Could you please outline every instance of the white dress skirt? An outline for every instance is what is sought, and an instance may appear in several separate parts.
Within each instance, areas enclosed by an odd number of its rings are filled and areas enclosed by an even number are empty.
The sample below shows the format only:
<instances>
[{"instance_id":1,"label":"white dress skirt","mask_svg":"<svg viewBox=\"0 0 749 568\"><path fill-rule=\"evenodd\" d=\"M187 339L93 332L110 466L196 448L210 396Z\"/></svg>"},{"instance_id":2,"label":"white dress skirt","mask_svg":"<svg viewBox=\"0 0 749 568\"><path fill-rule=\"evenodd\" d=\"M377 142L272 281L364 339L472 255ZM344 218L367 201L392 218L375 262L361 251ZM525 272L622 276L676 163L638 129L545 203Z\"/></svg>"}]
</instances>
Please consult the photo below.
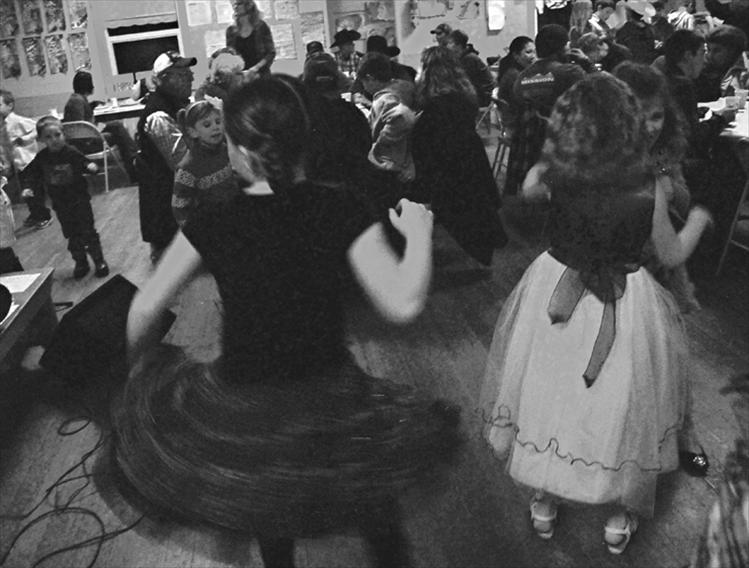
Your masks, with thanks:
<instances>
[{"instance_id":1,"label":"white dress skirt","mask_svg":"<svg viewBox=\"0 0 749 568\"><path fill-rule=\"evenodd\" d=\"M506 459L509 473L519 483L566 500L588 504L618 504L647 517L653 514L657 475L678 468L677 436L683 420L687 397L688 354L684 327L679 310L671 295L643 268L627 275L624 295L616 301L616 333L613 345L594 383L588 389L583 376L599 331L604 304L587 289L567 322L552 325L547 311L550 298L566 267L545 251L531 265L502 308L491 345L480 402L485 436L497 456Z\"/></svg>"}]
</instances>

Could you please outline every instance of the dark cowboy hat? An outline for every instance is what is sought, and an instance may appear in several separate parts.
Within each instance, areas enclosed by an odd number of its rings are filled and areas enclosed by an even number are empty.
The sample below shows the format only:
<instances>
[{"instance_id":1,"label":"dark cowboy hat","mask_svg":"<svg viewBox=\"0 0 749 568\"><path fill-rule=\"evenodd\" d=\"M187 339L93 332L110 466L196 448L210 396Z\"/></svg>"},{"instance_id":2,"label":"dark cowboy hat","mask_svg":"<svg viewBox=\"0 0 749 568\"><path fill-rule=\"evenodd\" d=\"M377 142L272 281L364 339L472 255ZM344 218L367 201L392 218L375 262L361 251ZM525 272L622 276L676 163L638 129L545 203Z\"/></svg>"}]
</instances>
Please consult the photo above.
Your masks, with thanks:
<instances>
[{"instance_id":1,"label":"dark cowboy hat","mask_svg":"<svg viewBox=\"0 0 749 568\"><path fill-rule=\"evenodd\" d=\"M366 52L376 52L381 53L389 57L394 57L400 54L400 49L395 46L389 46L385 37L377 35L372 35L367 38L366 47Z\"/></svg>"},{"instance_id":2,"label":"dark cowboy hat","mask_svg":"<svg viewBox=\"0 0 749 568\"><path fill-rule=\"evenodd\" d=\"M353 42L360 39L361 35L358 31L354 30L343 29L337 32L334 36L334 41L331 45L331 48L338 47L345 44Z\"/></svg>"}]
</instances>

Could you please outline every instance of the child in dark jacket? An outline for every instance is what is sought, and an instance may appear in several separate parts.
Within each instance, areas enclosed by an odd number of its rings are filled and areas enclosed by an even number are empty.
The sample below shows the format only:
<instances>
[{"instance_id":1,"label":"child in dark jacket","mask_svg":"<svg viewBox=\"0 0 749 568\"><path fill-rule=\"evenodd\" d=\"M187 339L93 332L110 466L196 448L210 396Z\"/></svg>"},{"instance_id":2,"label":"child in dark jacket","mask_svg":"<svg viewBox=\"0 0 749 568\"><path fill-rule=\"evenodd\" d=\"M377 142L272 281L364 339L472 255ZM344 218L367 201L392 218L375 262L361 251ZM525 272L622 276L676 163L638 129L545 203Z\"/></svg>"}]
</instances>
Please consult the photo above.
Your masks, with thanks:
<instances>
[{"instance_id":1,"label":"child in dark jacket","mask_svg":"<svg viewBox=\"0 0 749 568\"><path fill-rule=\"evenodd\" d=\"M38 140L46 146L22 172L23 196L42 196L48 194L62 228L63 234L68 240L68 248L75 262L73 276L77 279L83 278L90 270L86 253L90 254L94 263L96 277L103 277L109 275L109 267L104 259L98 234L95 228L86 179L82 176L85 172L96 173L97 167L95 163L87 159L80 151L66 143L60 120L55 117L47 116L40 119L36 125Z\"/></svg>"}]
</instances>

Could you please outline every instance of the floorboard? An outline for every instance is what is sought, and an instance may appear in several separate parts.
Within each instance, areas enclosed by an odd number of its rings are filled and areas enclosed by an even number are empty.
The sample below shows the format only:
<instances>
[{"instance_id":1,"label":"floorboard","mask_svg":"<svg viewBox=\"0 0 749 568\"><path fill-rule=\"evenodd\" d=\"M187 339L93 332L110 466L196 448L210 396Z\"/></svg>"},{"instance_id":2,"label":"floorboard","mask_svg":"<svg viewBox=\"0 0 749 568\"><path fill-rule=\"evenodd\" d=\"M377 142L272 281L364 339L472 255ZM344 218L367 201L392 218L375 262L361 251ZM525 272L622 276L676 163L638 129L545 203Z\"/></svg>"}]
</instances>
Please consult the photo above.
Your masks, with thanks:
<instances>
[{"instance_id":1,"label":"floorboard","mask_svg":"<svg viewBox=\"0 0 749 568\"><path fill-rule=\"evenodd\" d=\"M487 352L500 308L532 259L544 248L544 212L522 206L508 198L504 211L511 243L497 254L489 270L471 261L439 226L435 233L435 276L426 310L413 324L396 328L381 321L360 297L351 300L348 329L350 349L363 367L372 374L413 385L462 406L467 443L460 457L437 490L417 490L402 501L415 567L430 567L681 567L687 564L722 472L724 459L738 431L727 399L717 392L730 376L749 370L749 312L747 255L732 254L722 278L698 281L703 309L687 318L694 364L695 421L712 463L710 476L702 481L676 472L661 478L655 518L644 522L627 552L619 558L608 554L603 544L603 524L608 512L605 507L562 509L556 536L548 543L537 538L531 529L527 509L528 495L513 483L480 439L480 423L475 412ZM100 394L71 391L53 379L36 374L17 373L0 379L0 556L8 551L15 536L20 534L3 565L12 568L29 567L46 554L129 526L141 518L110 486L85 480L84 473L96 475L93 456L73 471L74 480L55 487L55 482L93 449L106 429L86 416L102 416L90 407L101 401ZM231 568L262 565L256 543L240 535L227 535L204 529L179 527L142 519L131 531L54 556L40 566L75 567ZM136 189L123 187L104 193L96 190L92 203L109 267L141 286L152 270L146 245L140 241ZM205 273L188 286L173 307L178 317L167 339L189 349L197 358L212 359L218 352L220 304L213 279ZM78 302L104 282L92 276L76 282L72 277L73 264L57 223L40 231L19 229L16 250L26 268L55 266L53 300ZM366 547L354 532L298 542L295 554L299 567L369 567ZM22 221L26 211L17 206L17 220Z\"/></svg>"}]
</instances>

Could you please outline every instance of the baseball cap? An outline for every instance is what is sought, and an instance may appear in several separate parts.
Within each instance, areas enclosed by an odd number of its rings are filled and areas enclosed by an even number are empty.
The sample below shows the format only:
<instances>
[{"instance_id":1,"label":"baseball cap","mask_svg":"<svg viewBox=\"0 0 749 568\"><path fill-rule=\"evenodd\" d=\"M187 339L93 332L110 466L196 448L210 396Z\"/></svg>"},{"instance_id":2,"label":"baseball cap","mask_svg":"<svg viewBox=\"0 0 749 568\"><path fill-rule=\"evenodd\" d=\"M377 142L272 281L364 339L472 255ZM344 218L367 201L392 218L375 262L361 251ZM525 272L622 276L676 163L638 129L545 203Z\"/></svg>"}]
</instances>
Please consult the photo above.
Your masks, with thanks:
<instances>
[{"instance_id":1,"label":"baseball cap","mask_svg":"<svg viewBox=\"0 0 749 568\"><path fill-rule=\"evenodd\" d=\"M440 23L442 24L437 25L434 29L429 32L432 34L444 34L446 35L452 32L452 30L451 26L445 23Z\"/></svg>"},{"instance_id":2,"label":"baseball cap","mask_svg":"<svg viewBox=\"0 0 749 568\"><path fill-rule=\"evenodd\" d=\"M306 49L307 57L315 53L322 52L324 51L324 45L319 41L312 41L306 44Z\"/></svg>"},{"instance_id":3,"label":"baseball cap","mask_svg":"<svg viewBox=\"0 0 749 568\"><path fill-rule=\"evenodd\" d=\"M334 58L329 54L322 52L318 52L310 55L304 64L303 81L307 86L315 90L322 91L328 91L337 89L339 78L339 73L337 64Z\"/></svg>"},{"instance_id":4,"label":"baseball cap","mask_svg":"<svg viewBox=\"0 0 749 568\"><path fill-rule=\"evenodd\" d=\"M172 67L188 67L193 66L197 63L197 59L193 57L189 58L184 57L177 51L171 50L159 55L154 62L153 67L153 74L158 75L162 73L166 70Z\"/></svg>"}]
</instances>

